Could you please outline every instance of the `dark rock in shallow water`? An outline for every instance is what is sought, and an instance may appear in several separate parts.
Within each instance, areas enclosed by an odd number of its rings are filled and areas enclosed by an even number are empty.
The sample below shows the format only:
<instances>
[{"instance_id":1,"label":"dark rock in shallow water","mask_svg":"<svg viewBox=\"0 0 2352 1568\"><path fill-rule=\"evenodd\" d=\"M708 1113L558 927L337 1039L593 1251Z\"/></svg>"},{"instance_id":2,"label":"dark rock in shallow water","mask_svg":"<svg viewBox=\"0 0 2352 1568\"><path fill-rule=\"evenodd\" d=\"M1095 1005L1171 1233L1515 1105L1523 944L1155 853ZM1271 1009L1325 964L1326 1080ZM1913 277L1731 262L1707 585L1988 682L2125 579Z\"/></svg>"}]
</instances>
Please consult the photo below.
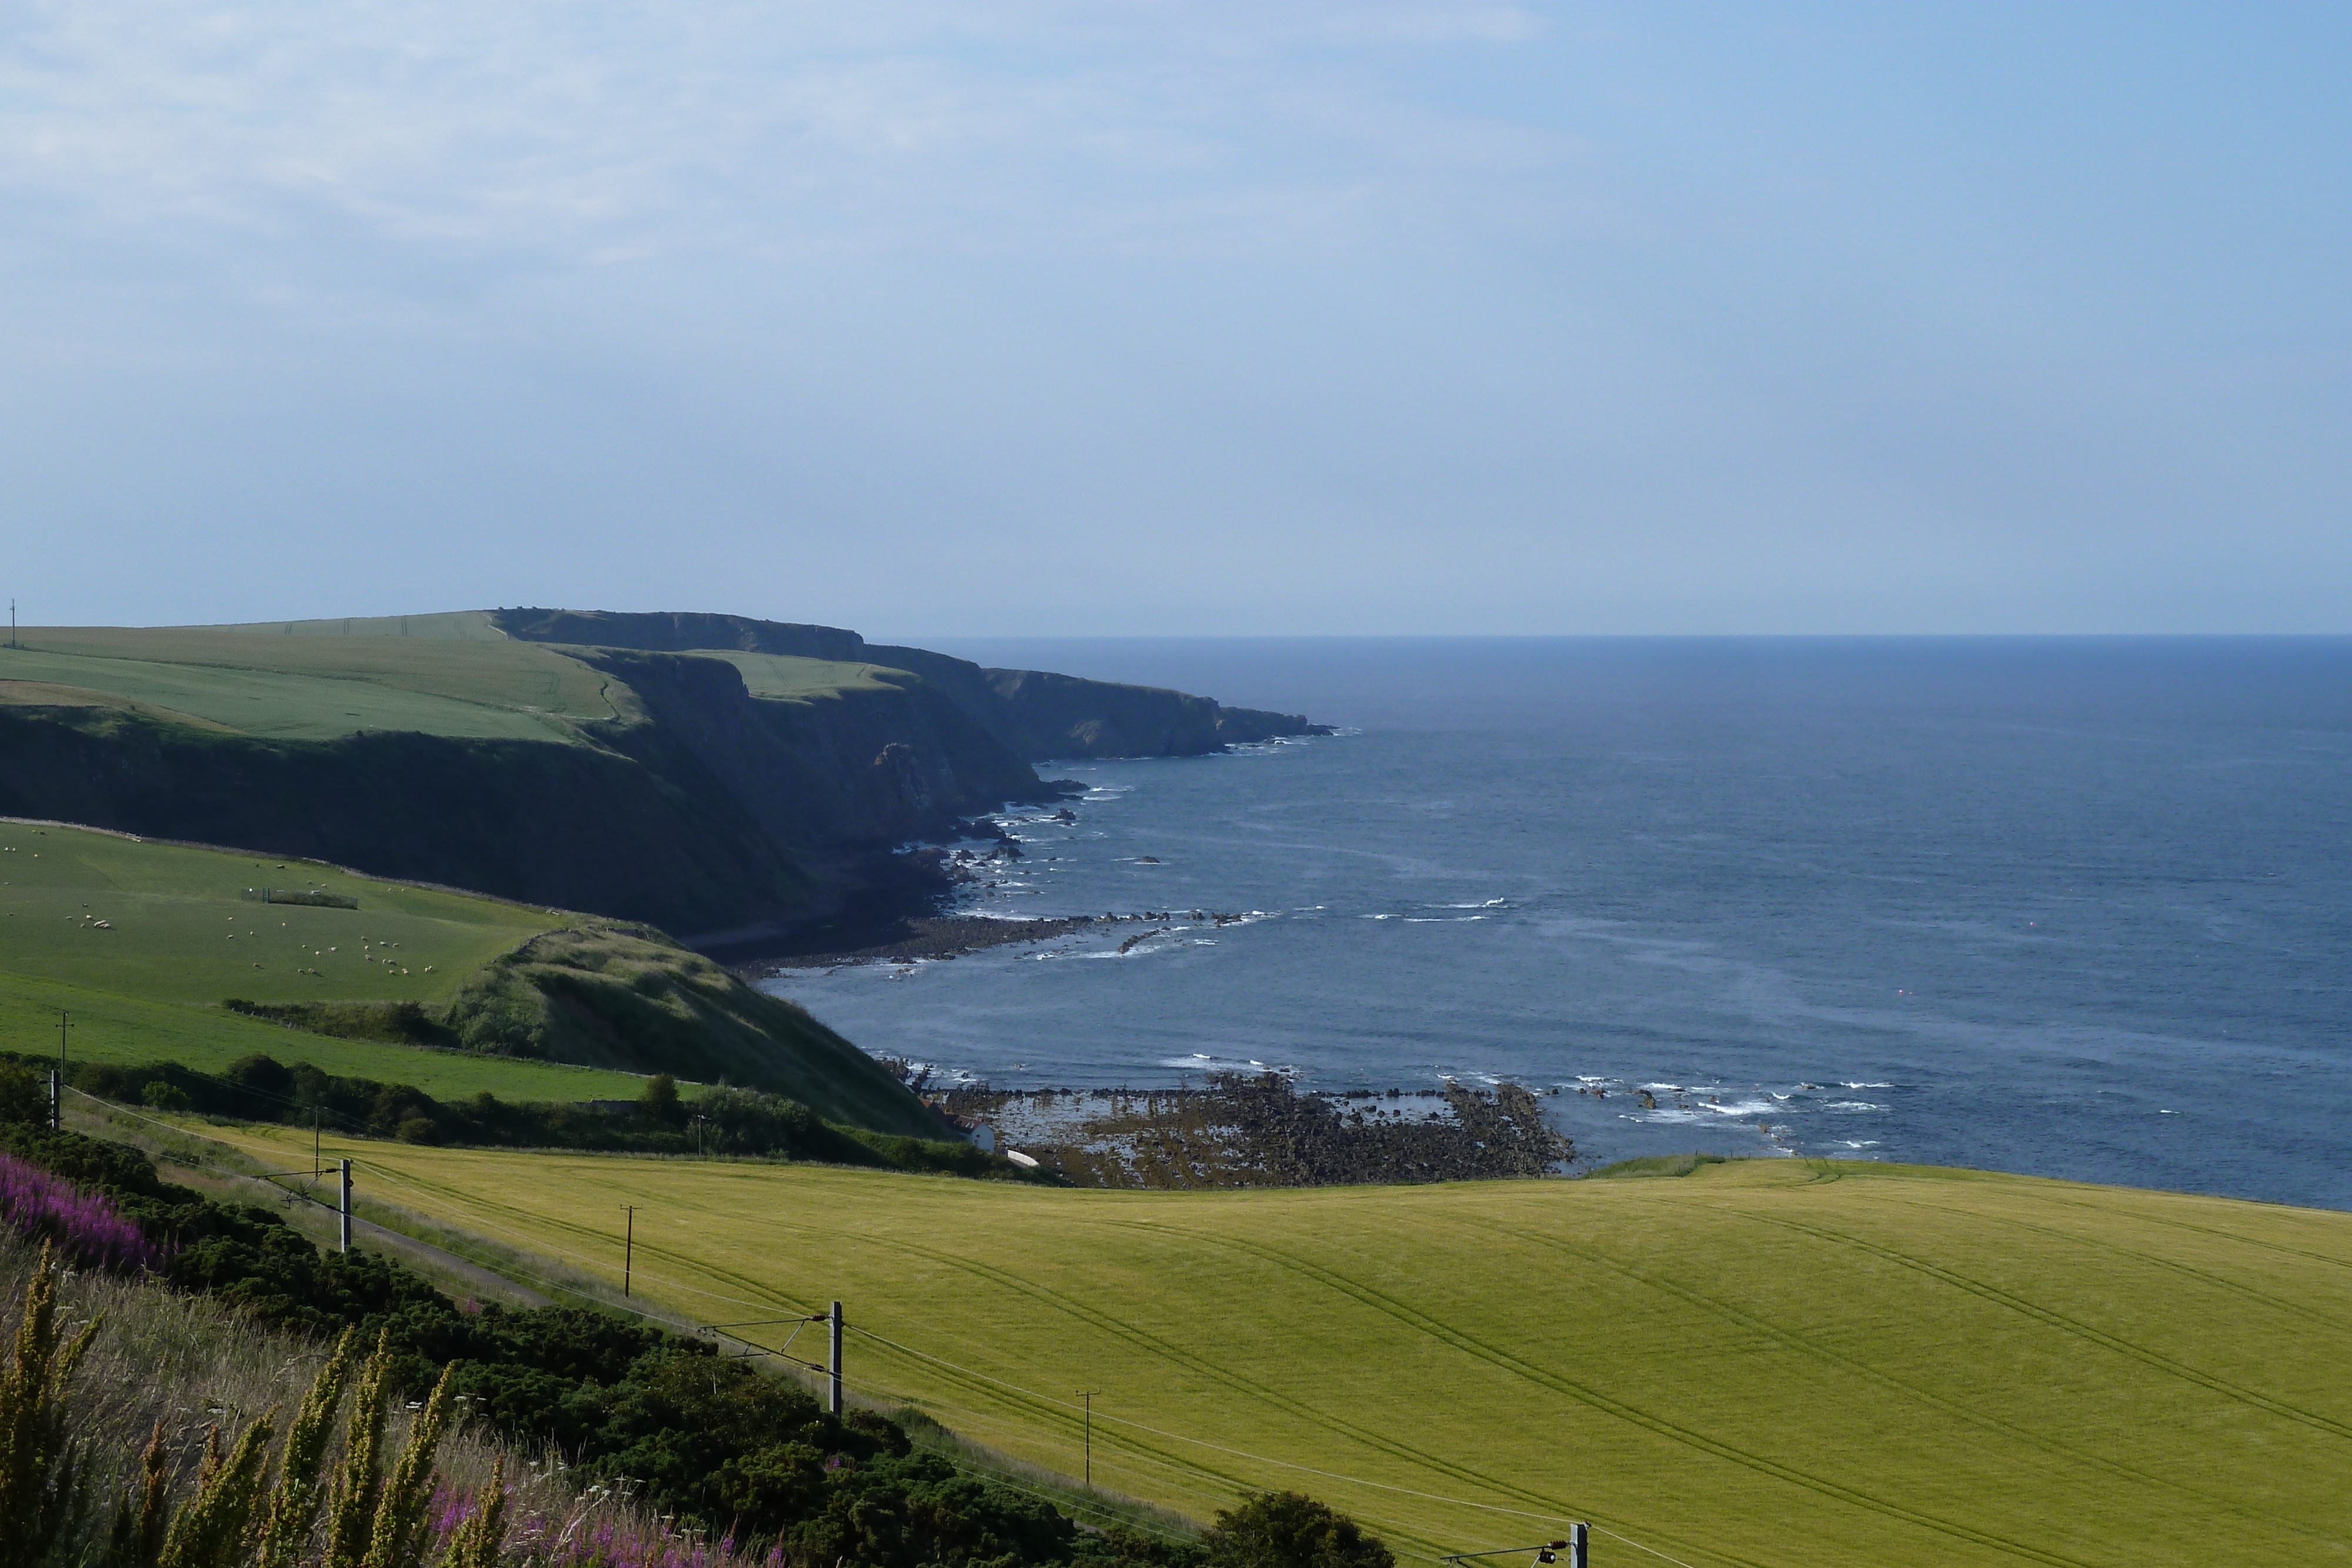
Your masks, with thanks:
<instances>
[{"instance_id":1,"label":"dark rock in shallow water","mask_svg":"<svg viewBox=\"0 0 2352 1568\"><path fill-rule=\"evenodd\" d=\"M1023 1145L1051 1169L1076 1185L1134 1188L1307 1186L1538 1176L1561 1173L1574 1154L1572 1144L1547 1124L1535 1094L1507 1082L1488 1092L1448 1084L1445 1109L1414 1122L1356 1109L1343 1114L1337 1097L1300 1092L1282 1074L1213 1074L1205 1090L1087 1091L1084 1106L1055 1116L1060 1126L1052 1137ZM968 1087L950 1092L940 1103L956 1113L994 1120L1024 1096Z\"/></svg>"}]
</instances>

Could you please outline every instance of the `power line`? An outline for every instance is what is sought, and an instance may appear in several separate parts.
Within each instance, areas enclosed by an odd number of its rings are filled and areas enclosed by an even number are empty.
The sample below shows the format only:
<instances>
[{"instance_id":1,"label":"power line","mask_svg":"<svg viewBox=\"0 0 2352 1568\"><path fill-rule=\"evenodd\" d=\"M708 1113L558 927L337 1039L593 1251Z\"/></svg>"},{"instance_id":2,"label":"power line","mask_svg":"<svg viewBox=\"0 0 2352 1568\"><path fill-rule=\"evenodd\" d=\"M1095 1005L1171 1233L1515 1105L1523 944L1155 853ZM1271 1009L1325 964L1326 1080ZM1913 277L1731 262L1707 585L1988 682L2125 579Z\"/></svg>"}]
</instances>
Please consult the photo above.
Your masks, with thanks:
<instances>
[{"instance_id":1,"label":"power line","mask_svg":"<svg viewBox=\"0 0 2352 1568\"><path fill-rule=\"evenodd\" d=\"M1504 1507L1374 1480L1263 1455L1158 1427L1129 1418L1106 1414L1103 1418L1108 1422L1172 1441L1188 1444L1257 1464L1263 1464L1352 1486L1480 1511L1554 1523L1570 1522L1565 1514L1542 1513ZM1080 1405L1028 1388L883 1336L863 1327L844 1322L842 1326L899 1353L1005 1389L1026 1398L1080 1415L1088 1423L1089 1470L1091 1466L1090 1446L1091 1400ZM202 1139L246 1155L246 1151L229 1141L158 1120L77 1089L73 1092L99 1104L182 1135ZM353 1161L371 1172L465 1211L448 1194L370 1161ZM1680 1568L1694 1568L1685 1561L1595 1522L1589 1528ZM784 1354L792 1342L790 1337L782 1350L765 1347L730 1333L726 1336L748 1346L756 1355L772 1356L818 1374L825 1374L830 1369ZM562 1248L550 1246L543 1240L481 1218L479 1215L469 1215L476 1222L536 1246L543 1246L560 1255L593 1264L593 1260ZM677 1281L647 1276L650 1281L711 1299L756 1307L768 1304ZM689 1324L656 1312L640 1312L641 1316L693 1332L710 1330L723 1332L723 1325ZM1187 1469L1177 1462L1139 1452L1132 1457L1180 1469ZM763 1320L772 1322L826 1321L833 1315L827 1312L812 1317ZM1226 1478L1215 1476L1213 1472L1195 1470L1192 1473L1232 1484ZM1020 1429L1021 1424L1012 1417L997 1416L1003 1424ZM594 1300L573 1288L557 1286L567 1293ZM262 1179L247 1172L224 1172L248 1179ZM755 1322L746 1322L733 1326L761 1326ZM857 1385L862 1390L872 1386L861 1381Z\"/></svg>"}]
</instances>

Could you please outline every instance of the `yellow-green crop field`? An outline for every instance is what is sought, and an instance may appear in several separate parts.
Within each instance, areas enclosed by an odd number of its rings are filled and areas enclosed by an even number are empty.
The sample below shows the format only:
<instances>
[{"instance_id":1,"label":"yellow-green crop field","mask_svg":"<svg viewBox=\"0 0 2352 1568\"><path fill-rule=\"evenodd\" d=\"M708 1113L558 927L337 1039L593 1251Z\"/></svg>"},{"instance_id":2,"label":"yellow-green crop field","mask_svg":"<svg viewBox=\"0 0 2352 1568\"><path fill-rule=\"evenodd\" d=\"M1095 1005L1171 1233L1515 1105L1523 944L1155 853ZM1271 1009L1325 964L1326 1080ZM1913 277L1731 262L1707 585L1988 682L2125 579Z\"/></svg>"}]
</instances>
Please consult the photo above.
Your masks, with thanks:
<instances>
[{"instance_id":1,"label":"yellow-green crop field","mask_svg":"<svg viewBox=\"0 0 2352 1568\"><path fill-rule=\"evenodd\" d=\"M1179 1193L1075 1191L812 1167L430 1149L350 1141L365 1190L446 1224L618 1279L622 1204L635 1204L635 1291L658 1311L698 1324L769 1319L846 1302L852 1392L884 1404L914 1403L974 1439L1068 1474L1084 1467L1081 1389L1095 1395L1092 1460L1097 1483L1203 1518L1244 1488L1295 1487L1360 1516L1410 1558L1521 1545L1592 1520L1596 1564L1835 1568L2033 1563L2062 1567L2352 1563L2352 1215L1957 1170L1790 1161L1717 1164L1677 1178ZM264 1129L235 1136L265 1158L296 1134ZM821 1329L804 1329L791 1354L822 1360ZM737 1332L772 1347L790 1331L769 1325Z\"/></svg>"}]
</instances>

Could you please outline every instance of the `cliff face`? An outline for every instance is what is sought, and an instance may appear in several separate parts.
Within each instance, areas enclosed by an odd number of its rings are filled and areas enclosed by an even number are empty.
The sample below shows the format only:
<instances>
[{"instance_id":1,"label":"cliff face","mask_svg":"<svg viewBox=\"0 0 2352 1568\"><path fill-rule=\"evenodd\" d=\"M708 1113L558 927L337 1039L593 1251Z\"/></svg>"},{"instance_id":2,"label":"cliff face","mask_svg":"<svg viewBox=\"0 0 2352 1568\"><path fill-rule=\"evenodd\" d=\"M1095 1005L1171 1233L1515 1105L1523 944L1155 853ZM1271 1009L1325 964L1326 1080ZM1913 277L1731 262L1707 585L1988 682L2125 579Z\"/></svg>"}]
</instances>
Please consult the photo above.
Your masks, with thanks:
<instances>
[{"instance_id":1,"label":"cliff face","mask_svg":"<svg viewBox=\"0 0 2352 1568\"><path fill-rule=\"evenodd\" d=\"M1027 758L1189 755L1317 727L1171 691L993 669L919 649L869 646L853 632L709 614L631 615L539 610L498 612L488 619L529 649L523 678L472 657L451 666L430 641L377 633L297 645L292 635L203 640L129 632L74 665L89 690L0 678L0 812L342 863L371 873L656 925L702 946L772 952L804 939L836 947L947 891L935 860L892 852L1007 802L1050 797ZM136 699L137 683L164 666L190 712ZM427 694L447 727L438 734L383 692ZM509 738L483 738L479 712L529 714Z\"/></svg>"},{"instance_id":2,"label":"cliff face","mask_svg":"<svg viewBox=\"0 0 2352 1568\"><path fill-rule=\"evenodd\" d=\"M582 726L588 744L471 739L373 730L330 741L273 741L106 707L0 706L0 811L346 864L375 873L656 924L691 942L754 945L858 925L942 890L924 866L892 857L893 845L946 832L957 818L1046 794L1031 768L920 680L854 688L796 702L753 698L735 667L718 659L583 649L581 657L627 685L642 718Z\"/></svg>"},{"instance_id":3,"label":"cliff face","mask_svg":"<svg viewBox=\"0 0 2352 1568\"><path fill-rule=\"evenodd\" d=\"M539 609L492 611L491 618L509 636L523 641L660 652L719 649L854 663L866 661L864 639L856 632L821 626L768 622L728 614L705 612L614 612Z\"/></svg>"},{"instance_id":4,"label":"cliff face","mask_svg":"<svg viewBox=\"0 0 2352 1568\"><path fill-rule=\"evenodd\" d=\"M617 649L583 649L577 656L629 685L650 723L596 727L605 743L669 778L696 777L734 802L778 842L803 850L878 846L942 832L958 818L1046 795L1034 772L932 688L917 680L878 689L848 690L793 702L753 697L734 665L715 659Z\"/></svg>"},{"instance_id":5,"label":"cliff face","mask_svg":"<svg viewBox=\"0 0 2352 1568\"><path fill-rule=\"evenodd\" d=\"M274 741L214 732L103 709L0 706L0 814L69 821L139 833L327 861L392 877L467 888L529 903L643 919L682 933L804 917L831 901L810 868L727 796L609 750L581 746L373 732L326 742Z\"/></svg>"},{"instance_id":6,"label":"cliff face","mask_svg":"<svg viewBox=\"0 0 2352 1568\"><path fill-rule=\"evenodd\" d=\"M928 650L868 643L855 631L716 614L607 612L525 609L493 612L496 623L516 639L652 651L730 650L875 664L915 674L1007 751L1032 763L1056 758L1205 755L1234 744L1330 731L1298 716L1223 706L1214 701L1171 690L1097 681L1035 671L992 669Z\"/></svg>"}]
</instances>

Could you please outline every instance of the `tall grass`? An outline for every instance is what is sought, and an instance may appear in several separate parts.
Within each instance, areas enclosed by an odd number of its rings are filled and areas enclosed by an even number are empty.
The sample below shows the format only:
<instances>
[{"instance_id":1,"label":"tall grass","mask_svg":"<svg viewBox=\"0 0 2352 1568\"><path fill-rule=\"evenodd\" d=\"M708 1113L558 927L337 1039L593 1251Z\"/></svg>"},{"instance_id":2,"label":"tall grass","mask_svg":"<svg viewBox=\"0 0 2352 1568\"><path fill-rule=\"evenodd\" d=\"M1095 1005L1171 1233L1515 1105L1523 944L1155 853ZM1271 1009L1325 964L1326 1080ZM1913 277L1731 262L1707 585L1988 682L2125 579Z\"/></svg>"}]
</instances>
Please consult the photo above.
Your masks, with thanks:
<instances>
[{"instance_id":1,"label":"tall grass","mask_svg":"<svg viewBox=\"0 0 2352 1568\"><path fill-rule=\"evenodd\" d=\"M0 1568L317 1568L338 1555L360 1568L485 1568L527 1561L535 1568L781 1568L780 1560L675 1529L639 1506L625 1486L576 1487L558 1456L530 1457L467 1422L446 1385L416 1408L381 1399L380 1442L354 1446L352 1405L367 1405L368 1371L349 1334L339 1346L258 1330L235 1311L120 1274L59 1266L54 1253L0 1231L0 1343L17 1347L0 1378ZM357 1503L349 1534L331 1541L338 1503ZM21 1461L27 1483L11 1490L9 1467Z\"/></svg>"}]
</instances>

